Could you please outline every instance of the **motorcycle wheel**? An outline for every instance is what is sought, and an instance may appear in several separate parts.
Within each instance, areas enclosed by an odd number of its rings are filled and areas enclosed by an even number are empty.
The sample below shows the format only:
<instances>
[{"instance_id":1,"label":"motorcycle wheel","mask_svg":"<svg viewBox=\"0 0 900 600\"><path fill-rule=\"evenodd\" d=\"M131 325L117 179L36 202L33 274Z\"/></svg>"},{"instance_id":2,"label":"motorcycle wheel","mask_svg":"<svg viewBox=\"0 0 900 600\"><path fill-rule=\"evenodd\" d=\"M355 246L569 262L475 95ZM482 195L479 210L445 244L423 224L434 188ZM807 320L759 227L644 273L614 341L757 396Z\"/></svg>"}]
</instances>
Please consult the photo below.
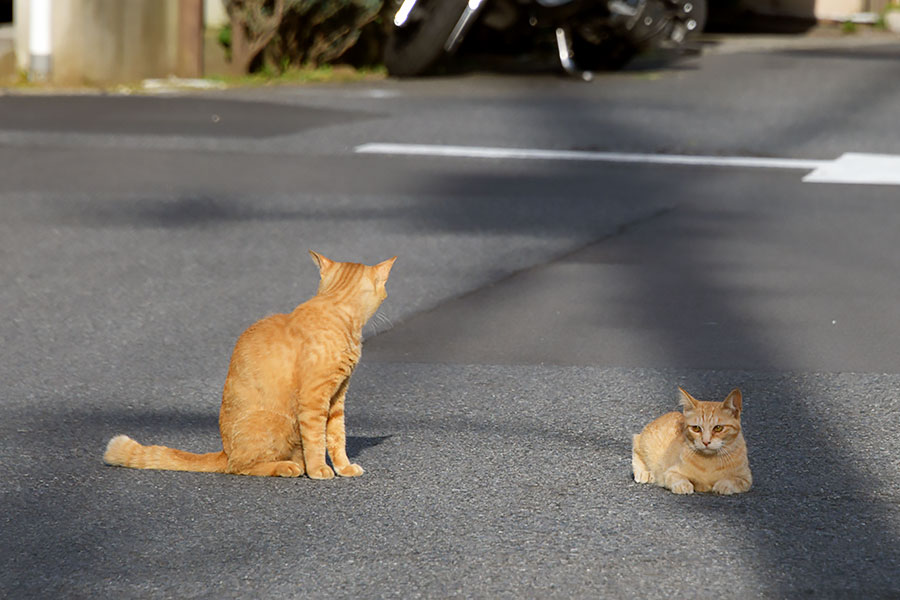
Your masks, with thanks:
<instances>
[{"instance_id":1,"label":"motorcycle wheel","mask_svg":"<svg viewBox=\"0 0 900 600\"><path fill-rule=\"evenodd\" d=\"M641 49L624 37L610 34L599 42L589 41L577 33L573 36L572 45L575 60L579 68L591 71L613 71L622 69Z\"/></svg>"},{"instance_id":2,"label":"motorcycle wheel","mask_svg":"<svg viewBox=\"0 0 900 600\"><path fill-rule=\"evenodd\" d=\"M691 3L693 7L689 15L696 23L696 27L688 33L688 38L694 37L702 33L706 23L708 14L708 5L707 0L693 0Z\"/></svg>"},{"instance_id":3,"label":"motorcycle wheel","mask_svg":"<svg viewBox=\"0 0 900 600\"><path fill-rule=\"evenodd\" d=\"M423 74L438 61L444 53L444 45L466 8L467 0L418 0L408 23L402 28L394 28L385 46L384 63L390 75L401 77L407 77Z\"/></svg>"},{"instance_id":4,"label":"motorcycle wheel","mask_svg":"<svg viewBox=\"0 0 900 600\"><path fill-rule=\"evenodd\" d=\"M573 38L572 42L575 59L580 68L595 71L609 71L620 70L642 50L641 46L628 38L608 30L599 36L594 32L587 32L583 34L576 29L573 33ZM707 0L678 0L680 4L691 3L692 9L689 14L696 23L695 28L688 32L687 39L694 38L702 32L707 19Z\"/></svg>"}]
</instances>

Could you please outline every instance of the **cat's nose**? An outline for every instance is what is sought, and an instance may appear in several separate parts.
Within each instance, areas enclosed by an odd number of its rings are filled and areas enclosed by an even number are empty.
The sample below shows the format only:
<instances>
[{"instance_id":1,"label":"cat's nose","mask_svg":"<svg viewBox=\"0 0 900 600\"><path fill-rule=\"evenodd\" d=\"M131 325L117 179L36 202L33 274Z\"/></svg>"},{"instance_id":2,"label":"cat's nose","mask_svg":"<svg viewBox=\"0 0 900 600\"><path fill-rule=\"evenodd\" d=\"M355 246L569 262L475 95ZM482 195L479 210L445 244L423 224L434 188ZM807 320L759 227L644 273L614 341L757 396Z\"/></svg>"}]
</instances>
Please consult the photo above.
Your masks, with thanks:
<instances>
[{"instance_id":1,"label":"cat's nose","mask_svg":"<svg viewBox=\"0 0 900 600\"><path fill-rule=\"evenodd\" d=\"M709 441L705 441L704 439L703 444L708 447L711 442L711 440Z\"/></svg>"}]
</instances>

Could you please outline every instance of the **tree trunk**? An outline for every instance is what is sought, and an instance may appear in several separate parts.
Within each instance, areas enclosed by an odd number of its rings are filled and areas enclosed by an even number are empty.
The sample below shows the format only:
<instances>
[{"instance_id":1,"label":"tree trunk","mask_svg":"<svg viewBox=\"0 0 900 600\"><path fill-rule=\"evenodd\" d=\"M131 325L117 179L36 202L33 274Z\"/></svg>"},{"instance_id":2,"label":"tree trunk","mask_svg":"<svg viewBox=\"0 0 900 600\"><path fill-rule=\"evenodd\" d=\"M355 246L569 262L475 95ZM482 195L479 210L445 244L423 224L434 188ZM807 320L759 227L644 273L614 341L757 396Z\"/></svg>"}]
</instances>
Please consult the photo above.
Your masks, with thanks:
<instances>
[{"instance_id":1,"label":"tree trunk","mask_svg":"<svg viewBox=\"0 0 900 600\"><path fill-rule=\"evenodd\" d=\"M179 35L177 51L177 74L181 77L195 78L203 76L204 62L203 46L204 42L203 9L203 0L179 0Z\"/></svg>"},{"instance_id":2,"label":"tree trunk","mask_svg":"<svg viewBox=\"0 0 900 600\"><path fill-rule=\"evenodd\" d=\"M268 15L264 10L265 0L232 0L227 6L231 24L231 72L236 75L242 75L247 74L254 60L275 36L281 23L284 13L284 0L274 0L272 12Z\"/></svg>"}]
</instances>

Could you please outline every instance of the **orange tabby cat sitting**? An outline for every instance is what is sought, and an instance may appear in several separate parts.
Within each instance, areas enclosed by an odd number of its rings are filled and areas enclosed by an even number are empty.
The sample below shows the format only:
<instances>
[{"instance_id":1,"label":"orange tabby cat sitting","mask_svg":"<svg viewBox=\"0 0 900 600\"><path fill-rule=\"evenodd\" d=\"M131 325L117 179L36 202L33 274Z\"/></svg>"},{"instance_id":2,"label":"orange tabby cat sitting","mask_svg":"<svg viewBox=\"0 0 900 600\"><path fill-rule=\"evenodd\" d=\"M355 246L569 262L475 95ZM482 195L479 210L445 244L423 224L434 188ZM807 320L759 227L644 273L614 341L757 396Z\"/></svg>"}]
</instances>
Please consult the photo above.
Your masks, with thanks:
<instances>
[{"instance_id":1,"label":"orange tabby cat sitting","mask_svg":"<svg viewBox=\"0 0 900 600\"><path fill-rule=\"evenodd\" d=\"M682 397L683 413L670 412L649 423L640 434L634 435L632 462L634 478L637 483L653 483L666 488L677 494L687 494L710 491L721 494L733 494L747 491L752 483L745 441L742 434L740 419L743 397L739 389L735 389L721 402L700 402L679 387Z\"/></svg>"},{"instance_id":2,"label":"orange tabby cat sitting","mask_svg":"<svg viewBox=\"0 0 900 600\"><path fill-rule=\"evenodd\" d=\"M225 383L219 421L223 451L197 454L160 446L144 446L124 435L118 435L110 440L103 458L107 464L136 468L212 472L264 476L296 477L307 473L312 479L331 479L335 472L342 476L358 476L364 472L359 465L350 463L345 448L344 403L349 379L360 358L363 326L374 314L387 295L385 285L396 256L374 266L332 261L317 253L309 251L320 270L321 278L317 294L288 314L271 315L249 327L239 338L234 349ZM326 446L334 469L326 465Z\"/></svg>"}]
</instances>

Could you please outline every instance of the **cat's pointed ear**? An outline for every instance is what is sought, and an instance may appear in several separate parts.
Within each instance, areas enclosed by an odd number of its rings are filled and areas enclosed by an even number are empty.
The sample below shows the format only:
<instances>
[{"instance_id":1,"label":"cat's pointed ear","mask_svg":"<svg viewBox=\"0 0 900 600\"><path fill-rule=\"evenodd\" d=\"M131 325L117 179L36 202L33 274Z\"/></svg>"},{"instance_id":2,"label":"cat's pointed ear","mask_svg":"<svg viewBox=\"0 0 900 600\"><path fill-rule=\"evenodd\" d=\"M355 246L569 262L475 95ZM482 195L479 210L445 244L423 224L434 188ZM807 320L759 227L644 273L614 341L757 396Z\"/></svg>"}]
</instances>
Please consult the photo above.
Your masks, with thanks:
<instances>
[{"instance_id":1,"label":"cat's pointed ear","mask_svg":"<svg viewBox=\"0 0 900 600\"><path fill-rule=\"evenodd\" d=\"M374 267L376 271L376 275L379 281L386 282L387 280L392 266L397 257L395 256L378 264Z\"/></svg>"},{"instance_id":2,"label":"cat's pointed ear","mask_svg":"<svg viewBox=\"0 0 900 600\"><path fill-rule=\"evenodd\" d=\"M681 394L681 399L680 403L683 407L685 411L692 410L699 408L699 401L692 396L682 388L678 387L679 391Z\"/></svg>"},{"instance_id":3,"label":"cat's pointed ear","mask_svg":"<svg viewBox=\"0 0 900 600\"><path fill-rule=\"evenodd\" d=\"M335 262L314 251L310 250L308 251L321 272L325 270L329 267Z\"/></svg>"},{"instance_id":4,"label":"cat's pointed ear","mask_svg":"<svg viewBox=\"0 0 900 600\"><path fill-rule=\"evenodd\" d=\"M733 389L722 403L723 408L733 413L736 417L740 415L742 408L742 392L737 388Z\"/></svg>"}]
</instances>

